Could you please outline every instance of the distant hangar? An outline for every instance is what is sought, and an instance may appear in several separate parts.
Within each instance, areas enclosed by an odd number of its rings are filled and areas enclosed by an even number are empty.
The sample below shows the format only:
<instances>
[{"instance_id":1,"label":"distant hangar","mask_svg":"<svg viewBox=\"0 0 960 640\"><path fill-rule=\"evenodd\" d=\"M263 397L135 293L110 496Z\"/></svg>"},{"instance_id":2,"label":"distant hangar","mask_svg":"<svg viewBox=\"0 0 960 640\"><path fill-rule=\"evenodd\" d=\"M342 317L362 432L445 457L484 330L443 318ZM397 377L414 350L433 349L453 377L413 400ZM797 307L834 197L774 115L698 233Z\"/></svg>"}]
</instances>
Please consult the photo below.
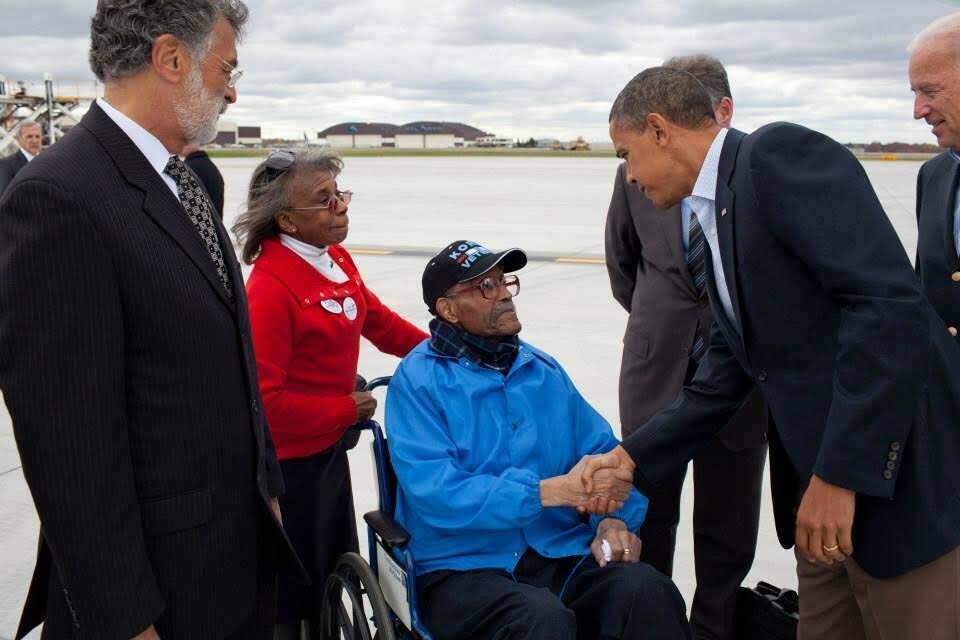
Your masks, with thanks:
<instances>
[{"instance_id":1,"label":"distant hangar","mask_svg":"<svg viewBox=\"0 0 960 640\"><path fill-rule=\"evenodd\" d=\"M396 125L387 123L347 122L331 126L317 134L318 142L325 143L331 147L356 149L367 148L430 149L440 149L476 146L495 146L489 142L501 139L472 126L456 122L418 121L402 125ZM509 146L513 141L504 139L502 146Z\"/></svg>"}]
</instances>

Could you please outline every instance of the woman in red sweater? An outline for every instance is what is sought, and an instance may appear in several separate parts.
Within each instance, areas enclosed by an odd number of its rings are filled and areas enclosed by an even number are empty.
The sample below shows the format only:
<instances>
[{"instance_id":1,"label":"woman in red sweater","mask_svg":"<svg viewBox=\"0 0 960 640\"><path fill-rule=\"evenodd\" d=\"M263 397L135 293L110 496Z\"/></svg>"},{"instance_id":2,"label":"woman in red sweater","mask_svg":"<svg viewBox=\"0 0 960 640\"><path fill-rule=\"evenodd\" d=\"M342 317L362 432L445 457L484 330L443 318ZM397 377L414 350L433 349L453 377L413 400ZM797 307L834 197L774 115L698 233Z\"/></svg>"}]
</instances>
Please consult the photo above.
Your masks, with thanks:
<instances>
[{"instance_id":1,"label":"woman in red sweater","mask_svg":"<svg viewBox=\"0 0 960 640\"><path fill-rule=\"evenodd\" d=\"M342 553L359 550L344 433L351 425L371 417L377 405L371 393L355 391L361 335L382 351L402 358L428 335L386 307L365 285L349 253L341 245L348 233L348 207L352 193L338 190L337 181L343 162L332 153L277 151L256 168L251 180L247 208L234 225L244 261L254 266L246 286L261 395L284 477L287 492L279 498L285 530L313 581L311 588L301 586L293 574L280 575L278 638L299 638L300 619L317 626L324 582Z\"/></svg>"}]
</instances>

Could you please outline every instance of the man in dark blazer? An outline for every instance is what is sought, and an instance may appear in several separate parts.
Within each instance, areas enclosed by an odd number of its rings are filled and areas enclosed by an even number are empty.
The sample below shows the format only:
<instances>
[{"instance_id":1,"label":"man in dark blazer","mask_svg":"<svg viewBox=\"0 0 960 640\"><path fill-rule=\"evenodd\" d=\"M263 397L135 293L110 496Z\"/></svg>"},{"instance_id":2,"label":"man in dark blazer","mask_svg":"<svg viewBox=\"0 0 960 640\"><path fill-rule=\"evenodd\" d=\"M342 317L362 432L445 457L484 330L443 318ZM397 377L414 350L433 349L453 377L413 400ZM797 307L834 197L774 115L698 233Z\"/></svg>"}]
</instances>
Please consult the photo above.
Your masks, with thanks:
<instances>
[{"instance_id":1,"label":"man in dark blazer","mask_svg":"<svg viewBox=\"0 0 960 640\"><path fill-rule=\"evenodd\" d=\"M960 210L960 201L957 196L960 185L960 81L957 71L957 48L960 44L960 13L954 13L932 23L917 36L912 44L909 71L911 87L915 95L914 118L923 119L932 126L938 144L947 151L923 164L918 176L917 195L918 240L916 267L927 297L948 326L948 333L960 343Z\"/></svg>"},{"instance_id":2,"label":"man in dark blazer","mask_svg":"<svg viewBox=\"0 0 960 640\"><path fill-rule=\"evenodd\" d=\"M42 128L39 123L29 121L20 124L15 138L19 146L19 150L7 157L0 160L0 194L1 196L18 172L42 150Z\"/></svg>"},{"instance_id":3,"label":"man in dark blazer","mask_svg":"<svg viewBox=\"0 0 960 640\"><path fill-rule=\"evenodd\" d=\"M297 562L282 533L276 499L284 487L261 408L241 273L227 236L198 185L174 154L189 140L210 140L219 113L235 100L236 40L247 18L247 8L237 0L169 0L165 3L100 0L91 25L90 64L106 89L77 127L23 170L0 203L0 385L10 414L25 475L41 522L40 550L17 639L43 620L45 637L109 640L152 639L269 638L277 562Z\"/></svg>"},{"instance_id":4,"label":"man in dark blazer","mask_svg":"<svg viewBox=\"0 0 960 640\"><path fill-rule=\"evenodd\" d=\"M690 227L690 206L679 204L660 212L636 186L627 182L625 164L619 165L606 223L606 259L613 295L629 314L624 340L619 389L620 417L624 438L671 403L695 373L706 346L713 317L707 298L703 272L702 234ZM738 589L753 563L757 537L764 461L766 456L766 409L759 391L755 391L710 445L694 457L694 549L697 586L689 615L696 639L729 640L735 637L734 622ZM647 516L638 534L643 538L643 559L670 577L672 573L682 489L687 469L685 465L655 486L638 477L638 487L650 500ZM728 128L734 110L726 71L718 59L701 54L670 59L663 66L690 72L709 92L717 123Z\"/></svg>"},{"instance_id":5,"label":"man in dark blazer","mask_svg":"<svg viewBox=\"0 0 960 640\"><path fill-rule=\"evenodd\" d=\"M180 152L184 157L184 162L197 176L209 195L218 216L222 222L224 203L224 181L221 173L206 151L198 144L189 144Z\"/></svg>"},{"instance_id":6,"label":"man in dark blazer","mask_svg":"<svg viewBox=\"0 0 960 640\"><path fill-rule=\"evenodd\" d=\"M715 121L708 93L690 74L659 67L645 70L624 87L611 110L610 129L617 153L627 161L628 180L636 182L659 209L690 196L708 244L707 284L716 324L698 372L673 403L606 456L591 461L584 475L589 488L592 471L615 460L655 483L691 458L710 440L756 384L770 407L771 472L778 533L784 546L796 543L800 597L800 635L807 639L857 638L954 639L960 636L956 605L960 560L960 349L921 291L919 281L859 162L844 147L819 133L786 122L768 125L749 135L721 128Z\"/></svg>"}]
</instances>

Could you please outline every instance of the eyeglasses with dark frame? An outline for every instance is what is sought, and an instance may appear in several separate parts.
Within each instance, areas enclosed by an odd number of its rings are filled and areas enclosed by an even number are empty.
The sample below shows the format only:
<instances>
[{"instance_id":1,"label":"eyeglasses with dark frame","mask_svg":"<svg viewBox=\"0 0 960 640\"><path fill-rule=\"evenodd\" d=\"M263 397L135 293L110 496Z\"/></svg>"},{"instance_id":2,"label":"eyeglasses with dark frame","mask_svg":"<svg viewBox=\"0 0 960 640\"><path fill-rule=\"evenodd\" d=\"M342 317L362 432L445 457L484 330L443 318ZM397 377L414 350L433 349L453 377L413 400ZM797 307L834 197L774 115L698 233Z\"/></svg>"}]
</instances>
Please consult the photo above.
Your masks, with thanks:
<instances>
[{"instance_id":1,"label":"eyeglasses with dark frame","mask_svg":"<svg viewBox=\"0 0 960 640\"><path fill-rule=\"evenodd\" d=\"M454 293L448 293L442 296L448 298L455 297L471 291L474 289L478 289L484 299L496 299L499 295L501 288L506 288L513 298L519 294L520 286L519 276L515 275L509 275L500 278L500 279L490 276L483 279L479 282L472 285L466 290Z\"/></svg>"}]
</instances>

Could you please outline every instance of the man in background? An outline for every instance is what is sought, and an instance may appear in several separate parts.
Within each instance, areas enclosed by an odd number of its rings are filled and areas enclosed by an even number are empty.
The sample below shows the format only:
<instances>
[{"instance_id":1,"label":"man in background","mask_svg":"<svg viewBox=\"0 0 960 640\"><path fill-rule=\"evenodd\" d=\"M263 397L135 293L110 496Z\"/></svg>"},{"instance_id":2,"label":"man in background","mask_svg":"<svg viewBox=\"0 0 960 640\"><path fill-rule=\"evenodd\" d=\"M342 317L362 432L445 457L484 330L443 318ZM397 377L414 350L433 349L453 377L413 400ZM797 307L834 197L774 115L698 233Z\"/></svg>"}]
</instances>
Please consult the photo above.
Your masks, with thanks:
<instances>
[{"instance_id":1,"label":"man in background","mask_svg":"<svg viewBox=\"0 0 960 640\"><path fill-rule=\"evenodd\" d=\"M13 154L0 160L0 196L4 192L19 171L42 150L42 128L38 122L28 121L20 124L15 138L19 146L19 150Z\"/></svg>"},{"instance_id":2,"label":"man in background","mask_svg":"<svg viewBox=\"0 0 960 640\"><path fill-rule=\"evenodd\" d=\"M214 138L219 115L236 100L237 42L249 13L240 0L99 0L91 25L90 64L105 91L75 128L25 169L0 201L0 385L10 414L26 480L41 522L41 544L17 639L43 620L45 637L108 640L152 640L265 639L271 637L277 562L297 563L280 526L276 499L284 485L261 408L242 277L228 238L200 184L176 154L188 143L204 143Z\"/></svg>"},{"instance_id":3,"label":"man in background","mask_svg":"<svg viewBox=\"0 0 960 640\"><path fill-rule=\"evenodd\" d=\"M960 200L957 196L960 176L960 48L960 13L954 13L932 23L917 35L910 48L909 76L911 87L915 95L914 118L923 119L931 125L938 144L946 151L922 165L917 182L918 241L916 266L925 294L946 324L946 329L959 346L960 310Z\"/></svg>"},{"instance_id":4,"label":"man in background","mask_svg":"<svg viewBox=\"0 0 960 640\"><path fill-rule=\"evenodd\" d=\"M688 198L662 212L634 185L627 182L625 162L618 167L606 224L606 257L613 295L629 314L623 349L619 391L621 425L625 438L668 405L692 379L705 350L714 317L707 300L704 237ZM691 623L696 639L731 640L734 636L734 619L738 589L753 563L757 539L763 470L766 452L766 408L757 390L712 441L694 459L694 550L697 585L691 609ZM638 477L638 487L650 500L647 517L639 533L644 542L643 559L667 575L672 576L682 489L687 469L685 464L655 486ZM709 92L716 119L723 128L730 125L734 109L726 71L719 60L703 54L669 59L663 66L691 73Z\"/></svg>"},{"instance_id":5,"label":"man in background","mask_svg":"<svg viewBox=\"0 0 960 640\"><path fill-rule=\"evenodd\" d=\"M181 154L184 158L184 162L196 175L207 192L219 218L223 220L224 196L224 181L222 175L215 164L203 148L197 144L189 144L182 149Z\"/></svg>"}]
</instances>

